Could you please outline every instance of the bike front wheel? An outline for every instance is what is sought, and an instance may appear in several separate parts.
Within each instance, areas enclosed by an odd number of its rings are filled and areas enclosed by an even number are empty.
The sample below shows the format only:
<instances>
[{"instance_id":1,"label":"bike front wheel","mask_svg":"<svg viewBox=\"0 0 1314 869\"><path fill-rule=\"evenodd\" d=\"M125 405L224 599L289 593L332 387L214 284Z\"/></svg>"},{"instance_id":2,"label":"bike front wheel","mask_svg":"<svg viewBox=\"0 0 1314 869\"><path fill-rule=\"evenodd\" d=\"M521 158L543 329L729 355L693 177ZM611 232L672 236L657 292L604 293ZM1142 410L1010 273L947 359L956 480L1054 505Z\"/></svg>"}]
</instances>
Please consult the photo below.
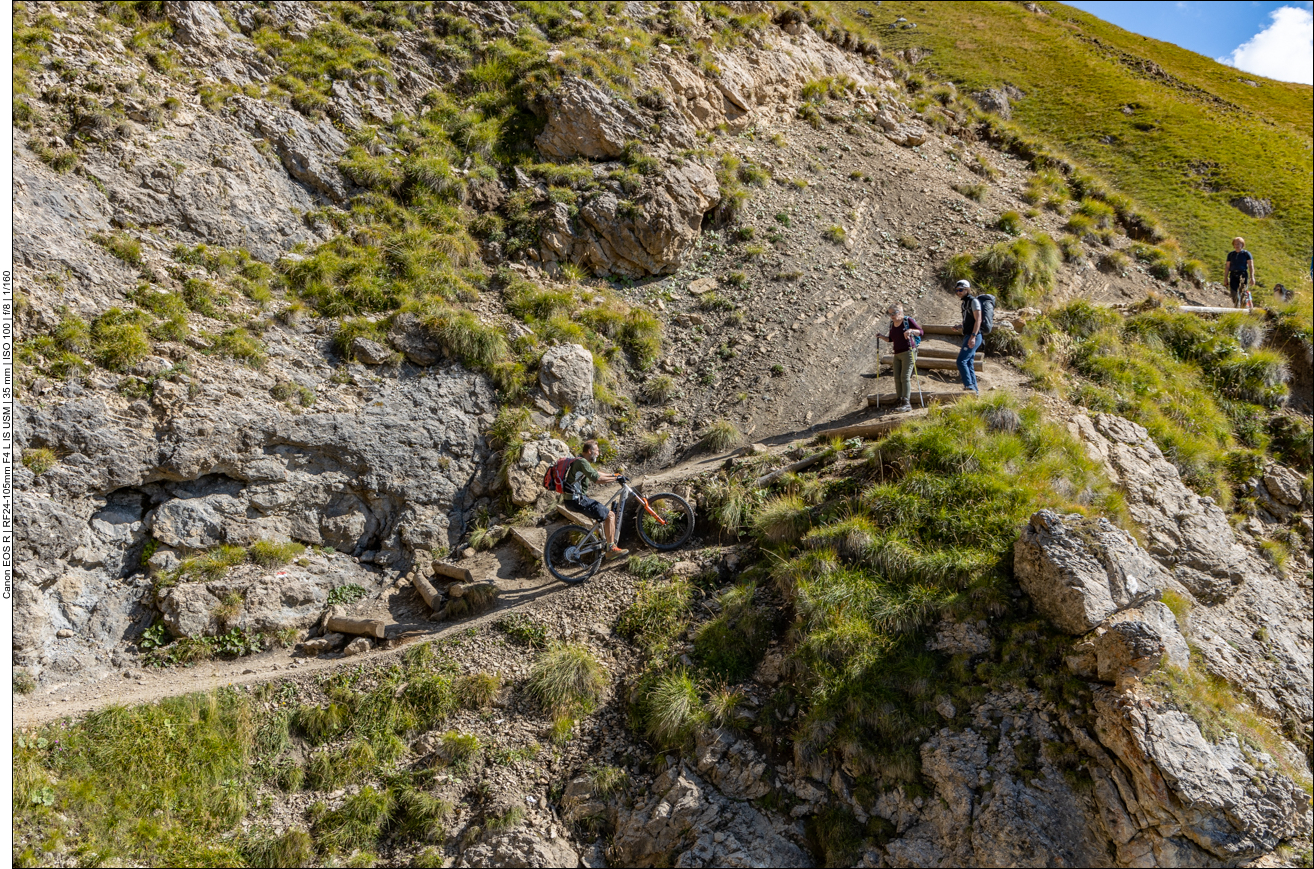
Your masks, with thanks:
<instances>
[{"instance_id":1,"label":"bike front wheel","mask_svg":"<svg viewBox=\"0 0 1314 869\"><path fill-rule=\"evenodd\" d=\"M544 561L553 577L567 583L583 582L597 572L603 562L604 548L601 539L591 531L576 525L566 525L555 531L547 540L544 551Z\"/></svg>"},{"instance_id":2,"label":"bike front wheel","mask_svg":"<svg viewBox=\"0 0 1314 869\"><path fill-rule=\"evenodd\" d=\"M655 516L650 514L639 505L636 521L637 531L641 539L649 546L660 551L673 550L683 545L691 538L694 528L694 511L685 499L673 493L658 493L648 499L648 504Z\"/></svg>"}]
</instances>

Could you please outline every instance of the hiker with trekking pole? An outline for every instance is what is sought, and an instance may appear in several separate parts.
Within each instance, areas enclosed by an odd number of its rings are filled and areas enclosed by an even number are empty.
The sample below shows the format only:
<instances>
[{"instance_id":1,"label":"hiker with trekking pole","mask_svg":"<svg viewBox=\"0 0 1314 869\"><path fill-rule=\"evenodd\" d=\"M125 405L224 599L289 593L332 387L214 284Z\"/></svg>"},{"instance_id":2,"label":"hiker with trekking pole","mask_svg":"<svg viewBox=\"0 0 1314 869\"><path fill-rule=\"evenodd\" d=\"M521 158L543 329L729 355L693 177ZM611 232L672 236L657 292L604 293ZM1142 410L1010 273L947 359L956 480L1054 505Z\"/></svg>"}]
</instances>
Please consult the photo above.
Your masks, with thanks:
<instances>
[{"instance_id":1,"label":"hiker with trekking pole","mask_svg":"<svg viewBox=\"0 0 1314 869\"><path fill-rule=\"evenodd\" d=\"M897 403L894 412L907 412L912 410L911 401L911 382L916 368L916 351L925 332L914 318L905 315L901 304L896 303L887 307L890 323L887 339L893 347L893 368Z\"/></svg>"}]
</instances>

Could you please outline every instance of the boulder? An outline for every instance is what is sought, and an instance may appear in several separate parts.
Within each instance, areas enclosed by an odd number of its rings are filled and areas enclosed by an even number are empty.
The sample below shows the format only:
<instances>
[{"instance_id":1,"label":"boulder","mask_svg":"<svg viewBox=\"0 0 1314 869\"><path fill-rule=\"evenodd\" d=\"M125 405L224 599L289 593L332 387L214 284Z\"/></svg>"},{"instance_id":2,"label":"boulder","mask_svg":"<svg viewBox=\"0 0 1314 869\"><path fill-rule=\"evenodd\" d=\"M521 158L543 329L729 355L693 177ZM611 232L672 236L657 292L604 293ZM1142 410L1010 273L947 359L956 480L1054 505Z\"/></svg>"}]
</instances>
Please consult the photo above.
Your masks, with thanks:
<instances>
[{"instance_id":1,"label":"boulder","mask_svg":"<svg viewBox=\"0 0 1314 869\"><path fill-rule=\"evenodd\" d=\"M695 760L697 771L720 790L722 794L733 799L750 800L762 797L770 791L770 784L762 778L767 765L751 744L737 739L729 730L719 729L700 729L696 737Z\"/></svg>"},{"instance_id":2,"label":"boulder","mask_svg":"<svg viewBox=\"0 0 1314 869\"><path fill-rule=\"evenodd\" d=\"M1129 512L1146 533L1148 553L1173 564L1172 573L1195 597L1213 604L1227 599L1252 569L1246 552L1238 543L1223 511L1209 498L1200 496L1183 484L1176 468L1167 461L1144 427L1112 414L1099 414L1092 418L1082 414L1073 423L1093 456L1103 461L1112 478L1127 491Z\"/></svg>"},{"instance_id":3,"label":"boulder","mask_svg":"<svg viewBox=\"0 0 1314 869\"><path fill-rule=\"evenodd\" d=\"M1314 621L1314 602L1301 587L1282 576L1256 552L1243 546L1219 506L1189 489L1143 427L1114 415L1077 415L1071 425L1094 459L1102 461L1109 476L1123 486L1129 511L1144 533L1145 549L1176 582L1172 587L1188 606L1193 648L1208 671L1224 678L1250 699L1261 712L1275 719L1289 718L1307 727L1314 707L1314 640L1309 627Z\"/></svg>"},{"instance_id":4,"label":"boulder","mask_svg":"<svg viewBox=\"0 0 1314 869\"><path fill-rule=\"evenodd\" d=\"M612 847L613 864L629 866L712 866L809 867L813 865L807 852L784 834L793 828L781 818L772 818L745 802L727 799L682 761L659 776L645 795L641 795L632 809L618 808Z\"/></svg>"},{"instance_id":5,"label":"boulder","mask_svg":"<svg viewBox=\"0 0 1314 869\"><path fill-rule=\"evenodd\" d=\"M1240 196L1232 199L1230 204L1235 208L1245 214L1254 218L1261 219L1273 214L1274 208L1270 200L1257 198L1249 196Z\"/></svg>"},{"instance_id":6,"label":"boulder","mask_svg":"<svg viewBox=\"0 0 1314 869\"><path fill-rule=\"evenodd\" d=\"M372 644L370 639L366 637L357 637L350 642L343 648L342 657L351 657L363 654L368 652L372 649Z\"/></svg>"},{"instance_id":7,"label":"boulder","mask_svg":"<svg viewBox=\"0 0 1314 869\"><path fill-rule=\"evenodd\" d=\"M1118 809L1134 820L1140 830L1119 852L1186 851L1191 858L1176 865L1204 865L1220 860L1231 866L1271 852L1281 841L1309 834L1311 798L1265 755L1244 751L1232 735L1212 745L1189 715L1158 703L1142 687L1124 691L1099 687L1094 693L1095 731L1101 744L1121 762ZM1174 845L1170 840L1181 838L1186 844ZM1197 848L1204 854L1190 854Z\"/></svg>"},{"instance_id":8,"label":"boulder","mask_svg":"<svg viewBox=\"0 0 1314 869\"><path fill-rule=\"evenodd\" d=\"M422 326L417 315L410 313L401 313L394 318L388 333L388 340L392 347L406 356L409 361L419 366L430 366L439 362L444 356L442 348Z\"/></svg>"},{"instance_id":9,"label":"boulder","mask_svg":"<svg viewBox=\"0 0 1314 869\"><path fill-rule=\"evenodd\" d=\"M350 356L363 363L371 365L380 365L389 361L392 356L391 350L378 343L363 337L356 337L350 344Z\"/></svg>"},{"instance_id":10,"label":"boulder","mask_svg":"<svg viewBox=\"0 0 1314 869\"><path fill-rule=\"evenodd\" d=\"M1091 520L1076 514L1062 516L1050 510L1041 510L1033 515L1014 547L1014 566L1017 577L1040 611L1058 627L1073 634L1083 634L1093 629L1120 608L1128 606L1136 597L1170 582L1165 573L1135 542L1128 534L1102 518Z\"/></svg>"},{"instance_id":11,"label":"boulder","mask_svg":"<svg viewBox=\"0 0 1314 869\"><path fill-rule=\"evenodd\" d=\"M572 250L572 259L600 274L615 273L638 277L654 274L670 274L678 268L683 256L699 237L703 216L721 201L720 189L712 170L697 160L686 160L681 165L667 164L631 202L608 190L587 202L580 208L577 239Z\"/></svg>"},{"instance_id":12,"label":"boulder","mask_svg":"<svg viewBox=\"0 0 1314 869\"><path fill-rule=\"evenodd\" d=\"M518 869L552 869L556 867L574 867L579 865L581 859L563 836L547 837L536 830L521 828L492 835L477 844L465 849L456 865L462 867L514 867Z\"/></svg>"},{"instance_id":13,"label":"boulder","mask_svg":"<svg viewBox=\"0 0 1314 869\"><path fill-rule=\"evenodd\" d=\"M592 400L594 363L591 353L583 346L576 344L566 344L552 347L544 354L540 367L540 384L549 399L559 405L568 405L576 408Z\"/></svg>"},{"instance_id":14,"label":"boulder","mask_svg":"<svg viewBox=\"0 0 1314 869\"><path fill-rule=\"evenodd\" d=\"M534 140L538 150L547 157L560 161L582 156L593 159L613 159L620 156L627 142L639 137L645 124L637 111L591 82L570 76L548 97L546 106L548 119L544 129Z\"/></svg>"},{"instance_id":15,"label":"boulder","mask_svg":"<svg viewBox=\"0 0 1314 869\"><path fill-rule=\"evenodd\" d=\"M1293 470L1278 464L1273 464L1266 468L1263 478L1263 484L1269 495L1280 503L1292 507L1300 507L1304 498L1302 487L1303 480L1301 476Z\"/></svg>"},{"instance_id":16,"label":"boulder","mask_svg":"<svg viewBox=\"0 0 1314 869\"><path fill-rule=\"evenodd\" d=\"M973 93L972 97L983 110L997 115L1001 118L1007 120L1011 118L1011 105L1008 94L1001 88L990 88Z\"/></svg>"},{"instance_id":17,"label":"boulder","mask_svg":"<svg viewBox=\"0 0 1314 869\"><path fill-rule=\"evenodd\" d=\"M210 49L222 48L230 33L227 26L212 2L165 2L164 7L165 15L173 29L173 38L182 45Z\"/></svg>"}]
</instances>

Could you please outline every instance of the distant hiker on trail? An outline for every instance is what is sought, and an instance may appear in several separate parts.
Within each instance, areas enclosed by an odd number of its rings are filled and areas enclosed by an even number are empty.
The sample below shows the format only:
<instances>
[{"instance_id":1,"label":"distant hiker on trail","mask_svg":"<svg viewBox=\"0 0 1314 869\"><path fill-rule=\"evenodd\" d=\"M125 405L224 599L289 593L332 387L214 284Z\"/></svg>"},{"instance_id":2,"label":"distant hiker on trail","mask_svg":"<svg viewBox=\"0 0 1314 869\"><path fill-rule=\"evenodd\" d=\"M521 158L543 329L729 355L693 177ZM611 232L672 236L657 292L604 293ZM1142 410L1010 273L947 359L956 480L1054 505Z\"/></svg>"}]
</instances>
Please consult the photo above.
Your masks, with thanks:
<instances>
[{"instance_id":1,"label":"distant hiker on trail","mask_svg":"<svg viewBox=\"0 0 1314 869\"><path fill-rule=\"evenodd\" d=\"M627 555L629 550L618 548L615 518L607 506L588 497L585 493L590 485L597 482L608 483L617 481L620 475L600 473L593 465L600 455L600 449L596 440L589 439L584 442L583 455L570 464L565 474L564 493L567 499L564 504L570 509L603 523L607 550L606 558L611 559Z\"/></svg>"},{"instance_id":2,"label":"distant hiker on trail","mask_svg":"<svg viewBox=\"0 0 1314 869\"><path fill-rule=\"evenodd\" d=\"M974 368L974 356L983 341L983 308L981 299L971 293L971 284L966 280L959 280L954 290L961 301L962 323L956 330L965 337L957 357L957 365L963 383L964 391L969 391L979 396L979 391Z\"/></svg>"},{"instance_id":3,"label":"distant hiker on trail","mask_svg":"<svg viewBox=\"0 0 1314 869\"><path fill-rule=\"evenodd\" d=\"M915 364L916 348L925 332L914 318L905 316L901 305L893 304L887 310L890 320L889 332L887 337L894 349L893 366L897 401L896 412L911 411L911 387Z\"/></svg>"},{"instance_id":4,"label":"distant hiker on trail","mask_svg":"<svg viewBox=\"0 0 1314 869\"><path fill-rule=\"evenodd\" d=\"M1227 254L1225 270L1232 301L1234 307L1241 307L1254 284L1254 259L1252 254L1245 249L1245 240L1241 237L1237 237L1232 240L1233 250Z\"/></svg>"}]
</instances>

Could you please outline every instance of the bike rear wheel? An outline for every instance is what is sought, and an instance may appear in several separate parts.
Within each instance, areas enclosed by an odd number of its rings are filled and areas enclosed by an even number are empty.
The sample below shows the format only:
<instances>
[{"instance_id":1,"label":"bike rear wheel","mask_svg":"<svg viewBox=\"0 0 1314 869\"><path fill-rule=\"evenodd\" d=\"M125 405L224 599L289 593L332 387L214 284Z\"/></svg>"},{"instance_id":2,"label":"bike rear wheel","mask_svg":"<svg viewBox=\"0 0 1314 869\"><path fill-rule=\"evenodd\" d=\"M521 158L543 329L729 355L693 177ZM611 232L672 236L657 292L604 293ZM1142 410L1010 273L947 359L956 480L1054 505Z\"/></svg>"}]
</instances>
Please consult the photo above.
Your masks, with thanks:
<instances>
[{"instance_id":1,"label":"bike rear wheel","mask_svg":"<svg viewBox=\"0 0 1314 869\"><path fill-rule=\"evenodd\" d=\"M683 545L691 538L694 528L694 512L686 500L673 493L659 493L647 498L650 508L662 521L655 518L639 505L637 509L636 525L639 536L649 546L660 551L673 550Z\"/></svg>"},{"instance_id":2,"label":"bike rear wheel","mask_svg":"<svg viewBox=\"0 0 1314 869\"><path fill-rule=\"evenodd\" d=\"M599 535L577 525L568 525L560 528L549 537L545 545L544 560L551 574L556 578L567 583L583 582L597 572L603 562L604 546Z\"/></svg>"}]
</instances>

